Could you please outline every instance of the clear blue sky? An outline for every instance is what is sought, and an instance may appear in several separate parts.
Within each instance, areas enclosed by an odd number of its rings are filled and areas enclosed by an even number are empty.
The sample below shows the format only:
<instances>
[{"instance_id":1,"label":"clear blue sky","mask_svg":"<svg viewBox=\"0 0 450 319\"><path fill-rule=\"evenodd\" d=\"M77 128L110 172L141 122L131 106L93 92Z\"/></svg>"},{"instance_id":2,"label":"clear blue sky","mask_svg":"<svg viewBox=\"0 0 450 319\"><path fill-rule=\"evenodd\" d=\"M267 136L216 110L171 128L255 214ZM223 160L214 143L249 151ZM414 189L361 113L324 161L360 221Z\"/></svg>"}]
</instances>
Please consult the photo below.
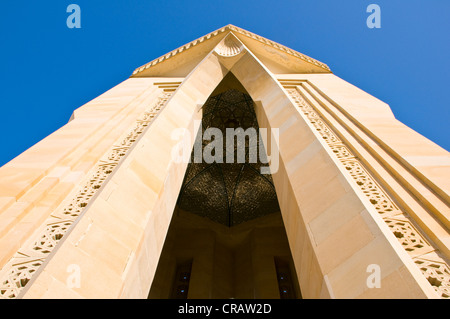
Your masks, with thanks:
<instances>
[{"instance_id":1,"label":"clear blue sky","mask_svg":"<svg viewBox=\"0 0 450 319\"><path fill-rule=\"evenodd\" d=\"M446 149L450 151L449 104L448 100L450 64L450 0L344 0L250 1L240 0L216 1L72 0L25 1L17 0L3 0L0 5L0 111L0 136L1 140L0 165L4 164L66 123L74 110L127 78L134 69L192 40L230 23L290 47L329 65L335 74L389 104L399 120ZM381 7L381 29L369 29L366 25L366 8L372 2ZM70 29L66 26L67 6L73 2L81 7L81 29Z\"/></svg>"}]
</instances>

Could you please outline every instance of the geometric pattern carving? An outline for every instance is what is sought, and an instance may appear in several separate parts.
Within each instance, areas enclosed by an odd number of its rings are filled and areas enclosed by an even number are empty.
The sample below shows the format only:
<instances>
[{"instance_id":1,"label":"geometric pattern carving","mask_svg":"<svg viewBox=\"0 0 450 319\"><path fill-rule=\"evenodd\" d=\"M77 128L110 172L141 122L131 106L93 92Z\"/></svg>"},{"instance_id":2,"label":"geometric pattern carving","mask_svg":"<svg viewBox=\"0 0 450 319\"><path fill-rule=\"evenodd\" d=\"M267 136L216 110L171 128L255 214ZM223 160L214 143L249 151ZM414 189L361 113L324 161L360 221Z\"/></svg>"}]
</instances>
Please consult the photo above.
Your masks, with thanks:
<instances>
[{"instance_id":1,"label":"geometric pattern carving","mask_svg":"<svg viewBox=\"0 0 450 319\"><path fill-rule=\"evenodd\" d=\"M50 253L56 246L59 241L64 235L72 224L74 222L70 220L58 222L47 224L44 233L40 235L40 238L33 243L32 249L37 252L41 254L46 255Z\"/></svg>"},{"instance_id":2,"label":"geometric pattern carving","mask_svg":"<svg viewBox=\"0 0 450 319\"><path fill-rule=\"evenodd\" d=\"M431 245L414 225L406 213L402 212L396 204L376 181L376 180L367 170L358 158L354 156L347 146L324 121L317 111L304 99L296 88L292 88L292 84L287 84L285 88L291 98L299 108L302 114L319 134L328 145L333 153L339 160L345 169L353 179L358 187L366 196L402 246L411 257L438 294L443 298L450 298L450 266L437 254L432 261L421 258L426 254L433 252L438 253L437 249Z\"/></svg>"},{"instance_id":3,"label":"geometric pattern carving","mask_svg":"<svg viewBox=\"0 0 450 319\"><path fill-rule=\"evenodd\" d=\"M23 246L19 250L3 268L0 273L0 299L9 298L17 298L22 290L36 272L69 229L77 218L81 215L91 199L101 187L104 182L113 171L139 136L155 117L162 108L173 93L173 91L165 92L157 99L157 102L144 112L136 121L127 134L120 138L118 143L113 146L97 164L94 169L92 175L78 190L70 201L52 213L45 223L35 240L31 241L31 244Z\"/></svg>"},{"instance_id":4,"label":"geometric pattern carving","mask_svg":"<svg viewBox=\"0 0 450 319\"><path fill-rule=\"evenodd\" d=\"M354 157L352 153L350 152L346 146L340 143L336 142L332 143L334 144L329 144L330 147L333 152L338 159L353 159Z\"/></svg>"},{"instance_id":5,"label":"geometric pattern carving","mask_svg":"<svg viewBox=\"0 0 450 319\"><path fill-rule=\"evenodd\" d=\"M450 269L446 263L439 261L429 260L422 258L416 258L415 261L416 264L420 269L426 278L435 289L437 291L440 293L442 298L450 298Z\"/></svg>"},{"instance_id":6,"label":"geometric pattern carving","mask_svg":"<svg viewBox=\"0 0 450 319\"><path fill-rule=\"evenodd\" d=\"M115 160L108 164L100 164L91 178L88 183L87 183L79 190L77 194L65 208L60 212L55 212L52 216L58 219L68 219L72 220L78 217L87 205L89 201L101 186L102 184L118 163L120 159L116 158ZM125 155L125 151L122 154Z\"/></svg>"},{"instance_id":7,"label":"geometric pattern carving","mask_svg":"<svg viewBox=\"0 0 450 319\"><path fill-rule=\"evenodd\" d=\"M347 171L348 171L364 194L368 197L369 201L374 205L378 213L384 217L400 214L402 213L390 198L385 194L383 190L369 174L360 163L357 159L347 160L341 157L341 162L344 166Z\"/></svg>"},{"instance_id":8,"label":"geometric pattern carving","mask_svg":"<svg viewBox=\"0 0 450 319\"><path fill-rule=\"evenodd\" d=\"M412 256L416 256L421 255L430 251L430 246L427 242L421 235L418 231L407 218L399 217L394 218L385 218L384 220L387 224L395 236L399 241L404 249Z\"/></svg>"},{"instance_id":9,"label":"geometric pattern carving","mask_svg":"<svg viewBox=\"0 0 450 319\"><path fill-rule=\"evenodd\" d=\"M43 259L39 259L27 257L23 256L24 257L15 258L15 263L13 263L11 268L6 277L1 279L0 286L0 298L6 298L11 299L17 297L21 289L28 283L32 276L43 263L44 261Z\"/></svg>"}]
</instances>

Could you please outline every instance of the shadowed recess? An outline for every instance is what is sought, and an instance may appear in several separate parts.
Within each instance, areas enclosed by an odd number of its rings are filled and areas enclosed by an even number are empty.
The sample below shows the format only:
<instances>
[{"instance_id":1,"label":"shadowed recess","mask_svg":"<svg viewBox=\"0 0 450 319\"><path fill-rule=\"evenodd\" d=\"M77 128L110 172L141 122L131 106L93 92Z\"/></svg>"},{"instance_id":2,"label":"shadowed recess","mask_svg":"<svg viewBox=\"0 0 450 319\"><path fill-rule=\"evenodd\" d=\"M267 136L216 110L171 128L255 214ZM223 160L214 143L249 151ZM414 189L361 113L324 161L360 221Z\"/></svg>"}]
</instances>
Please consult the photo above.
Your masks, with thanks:
<instances>
[{"instance_id":1,"label":"shadowed recess","mask_svg":"<svg viewBox=\"0 0 450 319\"><path fill-rule=\"evenodd\" d=\"M234 163L226 163L226 147L227 141L223 141L223 163L206 163L203 158L201 163L194 163L194 149L191 155L191 161L187 169L178 201L179 207L184 210L210 219L214 221L231 227L246 221L280 211L276 194L271 175L259 173L261 166L267 166L265 151L261 152L263 156L259 156L259 147L263 148L263 142L258 138L256 143L251 143L249 138L241 139L236 138L234 144ZM220 129L225 139L227 128L241 128L245 130L253 127L258 133L259 127L257 121L252 99L248 94L234 89L228 89L218 94L211 96L204 105L201 132L198 136L195 143L201 143L202 151L213 141L200 138L208 128L216 128ZM245 163L237 163L237 152L245 147ZM249 155L252 151L258 154L257 161L251 161Z\"/></svg>"}]
</instances>

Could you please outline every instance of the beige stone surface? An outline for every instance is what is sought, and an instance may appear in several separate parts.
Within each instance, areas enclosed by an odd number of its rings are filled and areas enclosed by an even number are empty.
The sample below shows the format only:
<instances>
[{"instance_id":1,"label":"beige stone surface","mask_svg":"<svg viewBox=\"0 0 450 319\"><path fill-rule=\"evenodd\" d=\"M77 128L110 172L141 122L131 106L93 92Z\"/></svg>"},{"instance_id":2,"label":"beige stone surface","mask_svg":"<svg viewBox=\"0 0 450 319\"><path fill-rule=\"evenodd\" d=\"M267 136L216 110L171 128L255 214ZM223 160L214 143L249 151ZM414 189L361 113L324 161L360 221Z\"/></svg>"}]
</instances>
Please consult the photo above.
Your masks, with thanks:
<instances>
[{"instance_id":1,"label":"beige stone surface","mask_svg":"<svg viewBox=\"0 0 450 319\"><path fill-rule=\"evenodd\" d=\"M362 212L361 206L367 206L367 202L349 185L349 181L341 177L342 173L324 149L323 141L318 148L304 146L300 143L293 142L298 136L307 137L310 132L306 126L303 134L297 134L292 139L288 153L283 152L285 148L280 142L280 155L286 168L290 166L290 159L285 154L295 154L293 148L297 149L299 155L291 159L301 163L291 166L297 171L287 171L288 177L284 176L292 185L289 189L281 188L285 183L279 175L282 171L273 175L277 191L284 194L290 191L297 202L300 211L300 215L306 228L296 232L306 232L310 239L306 241L301 253L308 256L310 270L304 270L301 256L297 263L301 287L309 287L304 295L309 298L318 298L322 292L322 280L314 280L315 285L311 282L302 283L302 278L327 277L332 290L328 294L338 298L355 298L366 289L366 282L361 278L368 275L360 270L372 263L377 263L390 274L391 264L395 259L396 267L402 267L405 262L412 275L402 277L406 282L405 287L415 283L415 276L419 274L418 269L413 267L404 254L399 254L400 247L392 240L392 236L386 232L386 227L375 235L372 230L379 228L380 224L371 218L362 218L357 216ZM276 97L277 83L270 77L269 73L264 74L262 68L256 67L250 56L246 55L233 68L234 73L254 99L260 101L263 111L257 113L259 122L271 124L272 117L277 126L276 116L281 108L271 107L272 103L278 106L282 102L283 90L279 88L279 98ZM309 225L312 219L317 218L347 192L352 192L354 197L359 197L360 204L353 207L347 205L346 209L350 214L354 208L355 217L337 229L332 231L324 227L311 229ZM343 267L348 270L349 266L342 266L354 256L363 256L358 261L360 278L358 282L352 281L350 294L344 290L340 290L339 285L344 283L349 284L349 280L338 276L339 280L334 282L334 272ZM334 242L344 241L350 229L356 231L357 242L348 237L349 241L342 245L341 250L347 258L340 261L330 257L331 251L335 251L336 247ZM329 241L331 246L327 247L327 240L322 241L320 245L311 247L312 239L315 235L320 238L322 232L331 233L328 237L334 239ZM423 282L415 284L425 291L415 297L433 296L433 290ZM391 255L396 257L377 260L376 255ZM335 212L335 216L326 216L331 219L340 220L339 212ZM289 210L283 208L283 198L279 198L283 213ZM300 119L296 122L299 127L304 125ZM287 217L286 224L296 217ZM297 252L293 248L293 256L295 261ZM301 271L308 271L308 276L302 275ZM266 89L272 81L272 90ZM288 103L283 110L284 113L289 106ZM292 105L291 112L297 112ZM284 139L288 139L286 130ZM376 242L384 243L376 246ZM405 290L405 297L409 294ZM342 195L338 197L339 191ZM258 81L253 80L258 77ZM261 120L263 116L267 118Z\"/></svg>"},{"instance_id":2,"label":"beige stone surface","mask_svg":"<svg viewBox=\"0 0 450 319\"><path fill-rule=\"evenodd\" d=\"M280 44L233 25L229 24L178 48L136 69L133 73L132 77L185 77L214 49L219 52L224 49L220 42L230 33L246 46L254 54L274 73L331 73L329 67L323 63ZM228 56L228 58L221 61L222 65L228 66L233 57ZM235 50L234 46L231 50Z\"/></svg>"},{"instance_id":3,"label":"beige stone surface","mask_svg":"<svg viewBox=\"0 0 450 319\"><path fill-rule=\"evenodd\" d=\"M448 153L430 141L426 142L414 132L388 114L382 119L371 115L370 110L365 110L363 106L358 113L346 106L356 105L351 95L339 94L334 88L340 88L343 92L350 84L332 75L306 75L278 75L285 88L296 88L305 98L320 114L325 121L339 133L339 138L347 145L362 164L370 170L376 180L393 199L398 207L396 211L406 213L421 228L421 232L431 240L433 244L447 259L450 255L449 242L450 211L444 184L438 181L445 178ZM413 154L422 152L422 145L429 156L412 156L411 159L423 165L430 164L437 174L433 177L424 170L424 166L411 166L399 152L406 152ZM362 105L369 105L377 100L353 86L349 86L352 90L359 91L361 98L356 101ZM389 131L393 136L400 135L402 139L385 137L381 138L378 134L381 127ZM318 86L313 81L320 82L320 90ZM394 140L398 140L397 145L390 142ZM441 156L431 156L436 153ZM382 103L376 102L382 107ZM431 178L438 182L434 183Z\"/></svg>"},{"instance_id":4,"label":"beige stone surface","mask_svg":"<svg viewBox=\"0 0 450 319\"><path fill-rule=\"evenodd\" d=\"M271 42L267 42L244 30L234 29L227 42L222 41L232 27L207 36L141 68L129 79L75 111L69 123L1 168L0 175L0 266L4 265L55 210L72 196L98 165L100 160L133 124L149 105L155 102L162 91L155 83L181 82L162 110L144 130L98 190L24 290L21 297L30 298L146 298L152 285L187 165L172 161L171 152L177 141L170 139L174 129L184 128L196 133L195 121L201 118L200 108L228 72L232 72L254 101L259 127L280 131L280 142L264 146L269 150L275 145L279 153L279 167L272 174L301 292L304 298L436 298L437 294L358 185L313 126L287 93L283 80L297 86L330 125L337 127L341 137L372 171L391 196L415 218L426 234L445 255L450 239L446 227L449 186L449 154L396 120L388 105L330 73L326 65ZM206 283L192 297L211 297L211 281L226 282L225 275L215 275L211 269L211 257L219 263L230 251L214 239L211 232L204 231L197 238L206 252L193 263L196 275L192 280ZM274 298L275 284L270 258L264 251L274 250L275 243L260 241L256 231L254 241L244 242L242 247L251 251L253 260L265 266L250 283L256 287L272 287L259 293L256 298ZM381 288L372 289L367 286L367 266L377 264L381 270ZM70 265L77 265L81 271L81 287L71 287L67 283ZM240 47L231 58L222 50L213 50L217 44L224 46ZM248 266L250 257L243 254L236 256L237 263ZM177 248L188 255L193 246L187 244ZM166 276L171 276L174 270L168 267ZM239 293L248 294L243 286Z\"/></svg>"},{"instance_id":5,"label":"beige stone surface","mask_svg":"<svg viewBox=\"0 0 450 319\"><path fill-rule=\"evenodd\" d=\"M30 222L21 222L23 218L35 219L34 228L39 227L44 217L48 217L73 189L75 185L81 182L87 173L98 161L105 152L131 124L149 102L153 101L157 93L157 87L153 85L159 79L128 79L75 111L70 122L0 168L0 197L5 204L0 209L0 216L2 221L0 242L9 247L1 257L2 265L10 258L12 254L24 240L23 236L13 237L5 232L13 227L24 228L23 224L30 226ZM47 207L47 215L34 218L29 209L36 207Z\"/></svg>"},{"instance_id":6,"label":"beige stone surface","mask_svg":"<svg viewBox=\"0 0 450 319\"><path fill-rule=\"evenodd\" d=\"M450 188L448 176L450 172L450 156L448 152L397 120L388 105L351 84L332 74L304 74L300 75L284 74L277 74L278 79L290 79L307 80L315 88L346 114L352 120L360 125L366 130L379 142L410 169L420 174L423 180L427 181L430 186L448 201Z\"/></svg>"}]
</instances>

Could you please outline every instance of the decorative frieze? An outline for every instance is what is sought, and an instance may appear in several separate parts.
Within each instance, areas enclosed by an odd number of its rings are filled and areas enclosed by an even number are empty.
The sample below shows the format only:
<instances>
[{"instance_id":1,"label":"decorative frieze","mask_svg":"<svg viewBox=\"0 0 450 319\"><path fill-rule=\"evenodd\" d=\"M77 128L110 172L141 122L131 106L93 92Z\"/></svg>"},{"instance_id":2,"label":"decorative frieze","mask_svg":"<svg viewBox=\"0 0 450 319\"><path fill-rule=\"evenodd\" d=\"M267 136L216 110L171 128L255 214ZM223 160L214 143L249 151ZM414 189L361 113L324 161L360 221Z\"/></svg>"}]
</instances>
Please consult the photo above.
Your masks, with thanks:
<instances>
[{"instance_id":1,"label":"decorative frieze","mask_svg":"<svg viewBox=\"0 0 450 319\"><path fill-rule=\"evenodd\" d=\"M442 298L450 298L450 270L447 264L444 262L437 260L422 258L415 258L415 264L419 267L426 278L435 289L435 290L439 292Z\"/></svg>"},{"instance_id":2,"label":"decorative frieze","mask_svg":"<svg viewBox=\"0 0 450 319\"><path fill-rule=\"evenodd\" d=\"M371 176L361 163L354 156L352 160L337 156L345 168L350 174L363 193L367 196L370 202L376 209L379 214L384 218L388 216L398 215L402 213L392 200L388 196L378 184Z\"/></svg>"},{"instance_id":3,"label":"decorative frieze","mask_svg":"<svg viewBox=\"0 0 450 319\"><path fill-rule=\"evenodd\" d=\"M106 154L96 165L90 178L78 189L73 197L61 207L51 214L42 228L30 243L23 246L3 268L0 273L0 299L5 298L17 298L23 289L56 246L73 224L80 216L88 205L90 201L102 186L107 178L115 169L131 147L162 108L173 93L173 92L164 92L157 100L157 102L144 112L136 121L133 126Z\"/></svg>"},{"instance_id":4,"label":"decorative frieze","mask_svg":"<svg viewBox=\"0 0 450 319\"><path fill-rule=\"evenodd\" d=\"M365 167L363 163L358 159L312 106L303 97L296 88L292 88L292 83L284 86L291 98L299 108L303 115L326 143L351 177L360 190L365 195L387 225L402 246L422 272L422 273L438 294L443 298L450 298L450 267L439 254L439 251L429 243L414 224L413 220L404 212L400 209L388 194L383 189L376 180ZM427 259L422 257L427 255Z\"/></svg>"},{"instance_id":5,"label":"decorative frieze","mask_svg":"<svg viewBox=\"0 0 450 319\"><path fill-rule=\"evenodd\" d=\"M385 218L384 220L391 230L395 236L399 241L404 249L408 252L410 256L419 256L426 253L430 252L431 245L425 239L411 222L411 221L403 215L401 216L397 216L394 218Z\"/></svg>"}]
</instances>

